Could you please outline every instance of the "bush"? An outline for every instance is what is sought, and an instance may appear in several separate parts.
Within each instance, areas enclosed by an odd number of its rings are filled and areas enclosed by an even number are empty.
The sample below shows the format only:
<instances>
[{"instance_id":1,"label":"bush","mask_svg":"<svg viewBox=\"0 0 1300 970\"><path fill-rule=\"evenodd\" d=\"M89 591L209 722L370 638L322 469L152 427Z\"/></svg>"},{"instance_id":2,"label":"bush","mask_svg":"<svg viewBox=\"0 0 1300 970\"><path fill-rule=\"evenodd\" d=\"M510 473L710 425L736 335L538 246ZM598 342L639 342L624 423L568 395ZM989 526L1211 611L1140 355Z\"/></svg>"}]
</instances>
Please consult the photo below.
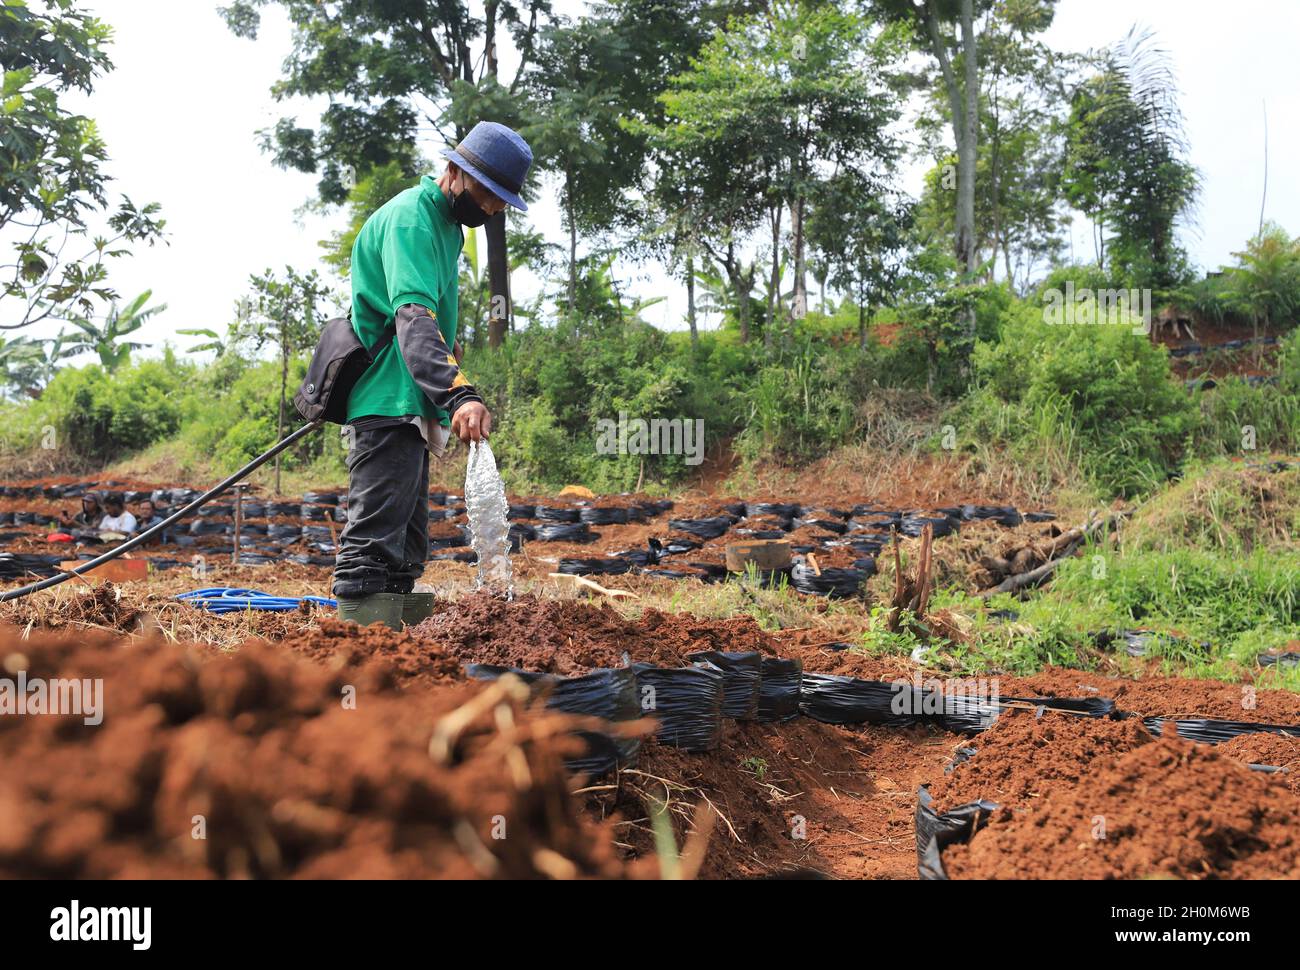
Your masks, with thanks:
<instances>
[{"instance_id":1,"label":"bush","mask_svg":"<svg viewBox=\"0 0 1300 970\"><path fill-rule=\"evenodd\" d=\"M59 370L31 411L33 425L51 425L57 430L61 446L72 452L78 462L102 464L121 459L125 455L176 434L193 414L195 402L190 392L196 367L178 361L169 349L161 360L146 360L118 368L112 375L98 365Z\"/></svg>"},{"instance_id":2,"label":"bush","mask_svg":"<svg viewBox=\"0 0 1300 970\"><path fill-rule=\"evenodd\" d=\"M973 358L978 389L970 395L961 413L980 439L1004 444L1013 450L1067 451L1095 484L1110 494L1128 496L1149 490L1177 472L1189 436L1199 423L1195 407L1183 388L1170 378L1166 352L1126 326L1103 325L1050 326L1037 313L1023 312L1007 319L999 343L979 341Z\"/></svg>"}]
</instances>

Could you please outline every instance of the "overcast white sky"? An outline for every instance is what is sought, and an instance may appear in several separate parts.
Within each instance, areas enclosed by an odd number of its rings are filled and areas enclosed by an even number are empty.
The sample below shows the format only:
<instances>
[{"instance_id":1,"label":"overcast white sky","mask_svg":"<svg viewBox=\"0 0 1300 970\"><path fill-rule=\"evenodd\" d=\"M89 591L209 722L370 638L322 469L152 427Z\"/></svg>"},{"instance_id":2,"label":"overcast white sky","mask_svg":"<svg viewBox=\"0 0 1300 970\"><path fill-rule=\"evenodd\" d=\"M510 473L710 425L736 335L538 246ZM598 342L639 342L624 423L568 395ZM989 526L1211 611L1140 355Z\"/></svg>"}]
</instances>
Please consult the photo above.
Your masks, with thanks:
<instances>
[{"instance_id":1,"label":"overcast white sky","mask_svg":"<svg viewBox=\"0 0 1300 970\"><path fill-rule=\"evenodd\" d=\"M170 308L145 327L144 340L188 345L188 338L173 336L177 329L204 326L223 331L251 273L290 264L303 269L319 265L318 241L339 227L343 216L299 218L294 212L314 194L314 176L277 170L259 149L255 133L287 112L268 95L290 45L290 32L278 8L267 11L256 43L234 38L216 12L216 0L87 0L86 5L116 29L111 54L116 66L77 107L97 120L109 149L116 189L139 202L160 201L170 244L142 250L114 264L111 281L126 298L148 288ZM1055 48L1081 51L1115 42L1136 22L1151 27L1171 55L1180 79L1192 155L1204 179L1196 229L1183 240L1201 268L1216 268L1257 229L1263 180L1263 115L1267 100L1271 169L1266 216L1300 233L1300 188L1293 162L1300 154L1300 89L1296 82L1296 40L1300 35L1300 4L1293 0L1237 0L1229 6L1215 0L1060 0L1056 21L1045 39ZM635 293L670 297L646 312L653 323L666 327L683 326L684 295L652 268L623 266L620 275ZM552 194L543 193L528 217L552 241L566 241ZM1074 249L1080 257L1092 252L1089 237L1081 227ZM524 279L515 285L527 297L539 282ZM557 8L582 10L581 0L559 0ZM430 157L441 145L425 146Z\"/></svg>"}]
</instances>

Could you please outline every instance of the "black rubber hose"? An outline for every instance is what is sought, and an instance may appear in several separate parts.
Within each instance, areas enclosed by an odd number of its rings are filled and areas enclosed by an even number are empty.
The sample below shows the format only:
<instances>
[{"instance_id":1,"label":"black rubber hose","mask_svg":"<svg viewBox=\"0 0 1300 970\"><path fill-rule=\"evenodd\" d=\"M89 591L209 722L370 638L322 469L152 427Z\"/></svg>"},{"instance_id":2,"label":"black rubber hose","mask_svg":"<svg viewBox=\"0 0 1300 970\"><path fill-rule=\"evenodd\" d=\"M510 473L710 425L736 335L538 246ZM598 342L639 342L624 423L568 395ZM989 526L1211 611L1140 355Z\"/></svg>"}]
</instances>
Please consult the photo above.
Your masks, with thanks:
<instances>
[{"instance_id":1,"label":"black rubber hose","mask_svg":"<svg viewBox=\"0 0 1300 970\"><path fill-rule=\"evenodd\" d=\"M58 585L108 562L137 547L169 526L177 522L218 496L269 460L321 426L321 420L303 426L283 439L271 449L255 458L236 472L161 522L136 535L113 549L71 570L26 586L0 593L0 603L18 598Z\"/></svg>"}]
</instances>

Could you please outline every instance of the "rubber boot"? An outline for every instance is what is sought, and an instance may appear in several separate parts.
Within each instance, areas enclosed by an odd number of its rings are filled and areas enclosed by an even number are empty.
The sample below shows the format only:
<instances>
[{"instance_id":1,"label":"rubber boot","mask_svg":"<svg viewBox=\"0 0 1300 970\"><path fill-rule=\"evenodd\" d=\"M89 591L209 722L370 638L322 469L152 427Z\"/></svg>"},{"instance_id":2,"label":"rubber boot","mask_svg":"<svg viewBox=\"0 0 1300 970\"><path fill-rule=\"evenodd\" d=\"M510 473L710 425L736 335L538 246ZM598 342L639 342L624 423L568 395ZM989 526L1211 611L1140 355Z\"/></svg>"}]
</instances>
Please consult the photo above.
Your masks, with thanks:
<instances>
[{"instance_id":1,"label":"rubber boot","mask_svg":"<svg viewBox=\"0 0 1300 970\"><path fill-rule=\"evenodd\" d=\"M404 603L402 613L402 622L407 627L412 627L433 614L434 598L434 592L411 592L404 594Z\"/></svg>"},{"instance_id":2,"label":"rubber boot","mask_svg":"<svg viewBox=\"0 0 1300 970\"><path fill-rule=\"evenodd\" d=\"M339 619L367 626L380 621L393 630L401 630L404 599L403 594L387 593L377 593L365 597L357 598L338 598L338 615Z\"/></svg>"}]
</instances>

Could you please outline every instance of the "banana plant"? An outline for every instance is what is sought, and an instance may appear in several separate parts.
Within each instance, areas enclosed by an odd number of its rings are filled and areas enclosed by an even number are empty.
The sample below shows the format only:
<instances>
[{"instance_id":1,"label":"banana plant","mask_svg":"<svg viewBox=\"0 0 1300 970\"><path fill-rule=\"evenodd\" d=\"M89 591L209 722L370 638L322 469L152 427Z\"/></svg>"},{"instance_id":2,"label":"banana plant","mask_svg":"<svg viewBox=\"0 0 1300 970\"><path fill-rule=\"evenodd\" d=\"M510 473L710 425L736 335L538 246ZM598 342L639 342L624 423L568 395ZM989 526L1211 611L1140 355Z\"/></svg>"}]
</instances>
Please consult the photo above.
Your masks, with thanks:
<instances>
[{"instance_id":1,"label":"banana plant","mask_svg":"<svg viewBox=\"0 0 1300 970\"><path fill-rule=\"evenodd\" d=\"M187 349L187 353L193 354L212 351L217 358L221 358L227 349L227 345L216 331L209 328L192 328L190 329L177 329L177 333L183 335L209 338L206 341Z\"/></svg>"},{"instance_id":2,"label":"banana plant","mask_svg":"<svg viewBox=\"0 0 1300 970\"><path fill-rule=\"evenodd\" d=\"M57 337L50 339L35 339L24 336L7 342L0 337L0 382L18 392L31 398L39 398L44 388L52 379L60 362L80 352L68 343L69 334L61 332Z\"/></svg>"},{"instance_id":3,"label":"banana plant","mask_svg":"<svg viewBox=\"0 0 1300 970\"><path fill-rule=\"evenodd\" d=\"M68 321L82 331L84 335L68 355L90 352L96 353L105 369L112 372L129 358L131 351L148 346L142 343L126 341L122 338L140 329L147 320L166 309L165 304L144 309L153 292L149 289L135 298L122 310L116 303L112 304L101 327L85 317L70 317Z\"/></svg>"}]
</instances>

